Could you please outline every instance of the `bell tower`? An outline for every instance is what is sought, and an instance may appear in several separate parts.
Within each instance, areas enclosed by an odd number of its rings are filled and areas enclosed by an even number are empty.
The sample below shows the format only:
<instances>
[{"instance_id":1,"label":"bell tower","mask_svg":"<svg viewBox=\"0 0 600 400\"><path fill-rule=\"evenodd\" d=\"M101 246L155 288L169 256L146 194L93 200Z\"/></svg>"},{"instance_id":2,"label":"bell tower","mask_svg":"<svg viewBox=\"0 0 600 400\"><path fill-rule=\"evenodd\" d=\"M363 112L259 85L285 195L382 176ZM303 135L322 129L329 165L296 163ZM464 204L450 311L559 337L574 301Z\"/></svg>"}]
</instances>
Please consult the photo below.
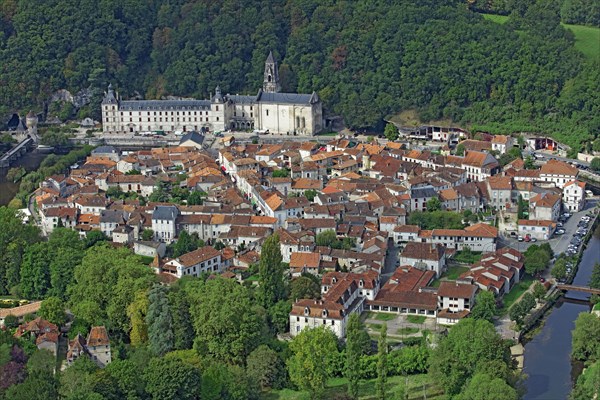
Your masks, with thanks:
<instances>
[{"instance_id":1,"label":"bell tower","mask_svg":"<svg viewBox=\"0 0 600 400\"><path fill-rule=\"evenodd\" d=\"M269 92L274 93L279 92L281 88L280 88L278 72L278 67L271 50L265 63L264 77L263 86L263 92Z\"/></svg>"}]
</instances>

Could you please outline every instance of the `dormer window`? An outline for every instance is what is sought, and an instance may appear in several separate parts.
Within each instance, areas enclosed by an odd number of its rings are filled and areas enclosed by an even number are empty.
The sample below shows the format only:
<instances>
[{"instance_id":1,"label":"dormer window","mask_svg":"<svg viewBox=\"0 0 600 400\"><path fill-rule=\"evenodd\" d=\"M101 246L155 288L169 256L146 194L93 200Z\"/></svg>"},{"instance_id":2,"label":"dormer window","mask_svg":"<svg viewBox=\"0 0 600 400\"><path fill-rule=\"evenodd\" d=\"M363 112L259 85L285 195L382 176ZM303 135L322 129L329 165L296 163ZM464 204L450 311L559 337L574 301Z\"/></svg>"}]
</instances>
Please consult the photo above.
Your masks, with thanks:
<instances>
[{"instance_id":1,"label":"dormer window","mask_svg":"<svg viewBox=\"0 0 600 400\"><path fill-rule=\"evenodd\" d=\"M332 278L332 283L336 284L335 283L337 282L337 278L335 277Z\"/></svg>"},{"instance_id":2,"label":"dormer window","mask_svg":"<svg viewBox=\"0 0 600 400\"><path fill-rule=\"evenodd\" d=\"M304 311L304 315L307 316L308 316L310 311L308 307L305 307Z\"/></svg>"},{"instance_id":3,"label":"dormer window","mask_svg":"<svg viewBox=\"0 0 600 400\"><path fill-rule=\"evenodd\" d=\"M328 314L327 310L325 308L322 313L323 318L327 318Z\"/></svg>"},{"instance_id":4,"label":"dormer window","mask_svg":"<svg viewBox=\"0 0 600 400\"><path fill-rule=\"evenodd\" d=\"M359 282L359 287L363 287L364 285L364 281L362 278Z\"/></svg>"}]
</instances>

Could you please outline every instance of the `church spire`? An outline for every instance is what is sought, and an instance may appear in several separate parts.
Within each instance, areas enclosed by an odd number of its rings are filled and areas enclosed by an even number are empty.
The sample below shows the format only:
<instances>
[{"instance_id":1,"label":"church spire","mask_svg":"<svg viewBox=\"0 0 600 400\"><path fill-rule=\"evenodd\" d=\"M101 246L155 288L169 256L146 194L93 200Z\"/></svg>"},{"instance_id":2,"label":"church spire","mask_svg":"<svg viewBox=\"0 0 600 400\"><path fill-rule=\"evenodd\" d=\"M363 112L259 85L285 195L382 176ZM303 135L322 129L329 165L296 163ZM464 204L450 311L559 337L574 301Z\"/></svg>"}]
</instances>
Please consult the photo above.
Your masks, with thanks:
<instances>
[{"instance_id":1,"label":"church spire","mask_svg":"<svg viewBox=\"0 0 600 400\"><path fill-rule=\"evenodd\" d=\"M277 62L275 60L271 50L265 63L263 87L263 92L279 92L280 88L278 70Z\"/></svg>"}]
</instances>

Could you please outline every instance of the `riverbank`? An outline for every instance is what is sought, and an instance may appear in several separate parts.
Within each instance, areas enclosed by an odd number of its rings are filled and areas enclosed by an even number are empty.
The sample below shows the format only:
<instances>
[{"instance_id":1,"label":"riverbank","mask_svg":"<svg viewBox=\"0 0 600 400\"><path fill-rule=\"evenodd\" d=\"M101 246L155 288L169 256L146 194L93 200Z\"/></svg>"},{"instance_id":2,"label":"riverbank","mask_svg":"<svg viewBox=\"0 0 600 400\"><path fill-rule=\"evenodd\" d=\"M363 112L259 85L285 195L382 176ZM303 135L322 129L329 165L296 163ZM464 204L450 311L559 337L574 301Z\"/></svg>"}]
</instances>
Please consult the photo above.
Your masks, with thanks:
<instances>
[{"instance_id":1,"label":"riverbank","mask_svg":"<svg viewBox=\"0 0 600 400\"><path fill-rule=\"evenodd\" d=\"M524 336L524 373L529 376L526 382L527 393L523 399L528 400L567 399L573 384L581 372L581 364L571 362L571 333L574 328L574 321L581 312L589 312L590 308L588 294L576 292L568 292L564 294L558 293L553 305L546 310L529 329L530 335ZM574 285L583 286L587 285L591 276L594 264L600 262L600 228L598 227L590 236L586 246L582 246L583 251L580 255L578 269L573 281Z\"/></svg>"}]
</instances>

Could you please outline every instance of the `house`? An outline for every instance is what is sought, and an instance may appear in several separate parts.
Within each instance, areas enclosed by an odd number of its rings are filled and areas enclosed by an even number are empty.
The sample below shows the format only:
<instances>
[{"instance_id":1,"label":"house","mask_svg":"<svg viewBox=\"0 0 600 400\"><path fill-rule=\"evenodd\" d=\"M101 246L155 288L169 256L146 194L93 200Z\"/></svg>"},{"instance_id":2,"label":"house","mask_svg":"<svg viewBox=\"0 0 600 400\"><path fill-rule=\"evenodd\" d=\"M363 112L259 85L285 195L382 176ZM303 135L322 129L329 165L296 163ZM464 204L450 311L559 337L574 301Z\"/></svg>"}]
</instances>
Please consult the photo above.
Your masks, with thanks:
<instances>
[{"instance_id":1,"label":"house","mask_svg":"<svg viewBox=\"0 0 600 400\"><path fill-rule=\"evenodd\" d=\"M444 245L447 249L464 250L466 246L473 251L495 251L498 234L498 229L490 225L483 223L479 223L469 226L463 229L434 229L430 231L420 231L419 236L421 240L427 243L438 243Z\"/></svg>"},{"instance_id":2,"label":"house","mask_svg":"<svg viewBox=\"0 0 600 400\"><path fill-rule=\"evenodd\" d=\"M120 159L119 152L114 146L104 146L100 146L91 151L91 157L98 158L104 158L109 159L117 163Z\"/></svg>"},{"instance_id":3,"label":"house","mask_svg":"<svg viewBox=\"0 0 600 400\"><path fill-rule=\"evenodd\" d=\"M491 154L475 151L467 151L460 163L462 168L467 171L467 177L472 181L480 182L484 181L491 176L494 175L499 167L499 163Z\"/></svg>"},{"instance_id":4,"label":"house","mask_svg":"<svg viewBox=\"0 0 600 400\"><path fill-rule=\"evenodd\" d=\"M427 202L433 198L438 198L436 191L430 186L427 187L411 188L410 193L411 202L410 205L410 211L426 211L427 207Z\"/></svg>"},{"instance_id":5,"label":"house","mask_svg":"<svg viewBox=\"0 0 600 400\"><path fill-rule=\"evenodd\" d=\"M478 287L470 283L459 281L452 282L450 281L442 281L437 291L438 303L437 323L452 325L456 323L461 319L467 316L474 305L475 297Z\"/></svg>"},{"instance_id":6,"label":"house","mask_svg":"<svg viewBox=\"0 0 600 400\"><path fill-rule=\"evenodd\" d=\"M176 221L179 214L179 209L174 206L156 206L152 213L152 228L155 240L168 243L174 241L177 234L177 229Z\"/></svg>"},{"instance_id":7,"label":"house","mask_svg":"<svg viewBox=\"0 0 600 400\"><path fill-rule=\"evenodd\" d=\"M101 368L103 368L111 362L111 352L110 343L106 328L103 326L92 326L87 338L86 345L87 351L94 362Z\"/></svg>"},{"instance_id":8,"label":"house","mask_svg":"<svg viewBox=\"0 0 600 400\"><path fill-rule=\"evenodd\" d=\"M125 219L122 211L116 210L102 210L100 214L100 229L106 236L110 238L112 237L112 233L116 228L125 224Z\"/></svg>"},{"instance_id":9,"label":"house","mask_svg":"<svg viewBox=\"0 0 600 400\"><path fill-rule=\"evenodd\" d=\"M546 162L540 169L540 180L546 182L553 182L557 188L563 188L568 183L576 179L578 172L577 168L568 164L568 163L562 161L551 159Z\"/></svg>"},{"instance_id":10,"label":"house","mask_svg":"<svg viewBox=\"0 0 600 400\"><path fill-rule=\"evenodd\" d=\"M205 137L196 131L191 131L193 132L189 132L182 136L179 142L179 146L188 147L192 147L201 150L203 142Z\"/></svg>"},{"instance_id":11,"label":"house","mask_svg":"<svg viewBox=\"0 0 600 400\"><path fill-rule=\"evenodd\" d=\"M134 252L135 254L153 258L157 256L163 258L166 252L166 245L164 242L144 241L134 241Z\"/></svg>"},{"instance_id":12,"label":"house","mask_svg":"<svg viewBox=\"0 0 600 400\"><path fill-rule=\"evenodd\" d=\"M180 256L174 259L167 261L158 272L168 272L180 278L184 276L193 276L198 277L205 272L221 272L221 253L210 246L205 246L198 249Z\"/></svg>"},{"instance_id":13,"label":"house","mask_svg":"<svg viewBox=\"0 0 600 400\"><path fill-rule=\"evenodd\" d=\"M33 320L18 327L14 335L15 337L19 338L28 334L35 339L35 342L38 349L42 350L42 349L50 351L55 357L57 356L60 332L57 325L53 324L48 321L41 318L42 317L38 317Z\"/></svg>"},{"instance_id":14,"label":"house","mask_svg":"<svg viewBox=\"0 0 600 400\"><path fill-rule=\"evenodd\" d=\"M497 296L502 296L509 292L514 282L514 271L510 270L508 271L493 265L479 263L472 266L469 271L466 272L460 276L461 280L468 280L470 281L482 290L490 291Z\"/></svg>"},{"instance_id":15,"label":"house","mask_svg":"<svg viewBox=\"0 0 600 400\"><path fill-rule=\"evenodd\" d=\"M345 279L348 280L353 280L358 285L359 291L359 296L364 297L369 300L374 300L380 288L380 280L379 273L374 270L368 270L361 273L329 272L325 273L322 278L321 291L323 295L335 288L338 282Z\"/></svg>"},{"instance_id":16,"label":"house","mask_svg":"<svg viewBox=\"0 0 600 400\"><path fill-rule=\"evenodd\" d=\"M289 316L290 320L290 335L295 336L304 329L325 326L333 331L336 335L340 339L345 337L348 318L352 313L356 313L360 314L363 310L365 298L364 295L360 295L361 289L359 286L360 279L365 283L369 278L360 278L357 283L354 275L346 275L339 278L335 276L326 279L322 292L322 299L317 300L307 299L298 300L293 305Z\"/></svg>"},{"instance_id":17,"label":"house","mask_svg":"<svg viewBox=\"0 0 600 400\"><path fill-rule=\"evenodd\" d=\"M40 211L42 223L42 231L47 235L51 234L55 228L61 225L66 228L74 228L77 223L78 210L73 207L59 207L55 208L48 208Z\"/></svg>"},{"instance_id":18,"label":"house","mask_svg":"<svg viewBox=\"0 0 600 400\"><path fill-rule=\"evenodd\" d=\"M492 145L491 149L498 152L500 154L504 154L513 147L513 139L511 136L503 135L496 135L492 138L491 145Z\"/></svg>"},{"instance_id":19,"label":"house","mask_svg":"<svg viewBox=\"0 0 600 400\"><path fill-rule=\"evenodd\" d=\"M365 309L373 311L387 312L408 315L421 315L429 317L436 317L438 298L437 300L436 289L428 287L433 281L435 277L435 272L422 270L408 266L401 266L394 272L390 278L379 291L374 300L368 300Z\"/></svg>"},{"instance_id":20,"label":"house","mask_svg":"<svg viewBox=\"0 0 600 400\"><path fill-rule=\"evenodd\" d=\"M522 253L510 247L505 247L495 251L495 252L483 254L477 265L486 267L491 266L499 268L508 271L512 271L514 274L514 278L510 283L511 288L516 283L518 283L522 278L525 272L524 265L524 257Z\"/></svg>"},{"instance_id":21,"label":"house","mask_svg":"<svg viewBox=\"0 0 600 400\"><path fill-rule=\"evenodd\" d=\"M67 355L66 356L67 365L70 366L78 359L82 356L91 356L87 350L87 346L85 338L80 334L78 333L75 338L68 343Z\"/></svg>"},{"instance_id":22,"label":"house","mask_svg":"<svg viewBox=\"0 0 600 400\"><path fill-rule=\"evenodd\" d=\"M299 276L303 273L310 273L317 276L320 272L321 257L320 253L310 252L292 252L290 258L289 265L292 276Z\"/></svg>"},{"instance_id":23,"label":"house","mask_svg":"<svg viewBox=\"0 0 600 400\"><path fill-rule=\"evenodd\" d=\"M112 231L112 239L114 243L119 243L127 245L131 244L133 242L134 238L133 232L134 230L132 227L123 225L119 226Z\"/></svg>"},{"instance_id":24,"label":"house","mask_svg":"<svg viewBox=\"0 0 600 400\"><path fill-rule=\"evenodd\" d=\"M434 271L436 277L439 277L446 267L446 250L444 246L440 244L412 242L408 242L400 254L400 265L409 265L418 269Z\"/></svg>"},{"instance_id":25,"label":"house","mask_svg":"<svg viewBox=\"0 0 600 400\"><path fill-rule=\"evenodd\" d=\"M409 242L413 242L419 240L418 238L420 230L419 226L415 225L399 225L394 228L392 235L394 241L397 245L401 245L403 243Z\"/></svg>"},{"instance_id":26,"label":"house","mask_svg":"<svg viewBox=\"0 0 600 400\"><path fill-rule=\"evenodd\" d=\"M563 188L563 203L566 209L571 212L576 212L580 211L584 208L585 204L586 194L585 187L585 183L577 180L573 180L565 184Z\"/></svg>"},{"instance_id":27,"label":"house","mask_svg":"<svg viewBox=\"0 0 600 400\"><path fill-rule=\"evenodd\" d=\"M536 195L529 200L529 218L533 220L546 220L557 221L560 215L561 209L561 195L552 193L545 192Z\"/></svg>"},{"instance_id":28,"label":"house","mask_svg":"<svg viewBox=\"0 0 600 400\"><path fill-rule=\"evenodd\" d=\"M556 228L556 223L551 220L532 220L518 219L518 234L523 237L528 236L535 238L538 240L547 240L551 238Z\"/></svg>"},{"instance_id":29,"label":"house","mask_svg":"<svg viewBox=\"0 0 600 400\"><path fill-rule=\"evenodd\" d=\"M503 210L510 206L513 202L513 183L511 177L495 175L486 180L487 187L490 200L489 204L497 210Z\"/></svg>"},{"instance_id":30,"label":"house","mask_svg":"<svg viewBox=\"0 0 600 400\"><path fill-rule=\"evenodd\" d=\"M19 322L23 322L23 318L25 315L37 313L41 305L41 301L36 301L38 302L34 302L16 307L10 308L0 308L0 328L3 328L5 319L9 315L16 316Z\"/></svg>"}]
</instances>

